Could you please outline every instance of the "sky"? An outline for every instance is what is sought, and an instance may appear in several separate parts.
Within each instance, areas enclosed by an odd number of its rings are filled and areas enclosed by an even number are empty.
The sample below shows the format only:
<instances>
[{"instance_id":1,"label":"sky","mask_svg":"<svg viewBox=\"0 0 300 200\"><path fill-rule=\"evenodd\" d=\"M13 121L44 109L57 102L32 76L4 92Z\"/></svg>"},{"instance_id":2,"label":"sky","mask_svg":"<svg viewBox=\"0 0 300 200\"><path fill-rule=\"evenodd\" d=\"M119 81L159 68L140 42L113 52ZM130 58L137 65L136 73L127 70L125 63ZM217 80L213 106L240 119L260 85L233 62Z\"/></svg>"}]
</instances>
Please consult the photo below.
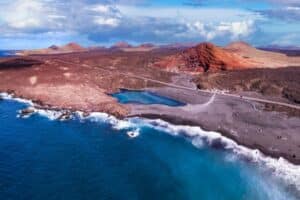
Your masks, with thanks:
<instances>
[{"instance_id":1,"label":"sky","mask_svg":"<svg viewBox=\"0 0 300 200\"><path fill-rule=\"evenodd\" d=\"M77 42L84 46L108 46L119 41L125 41L133 44L148 43L162 44L182 42L202 42L206 41L215 43L219 45L225 45L234 41L245 41L255 46L267 46L271 45L288 46L300 46L300 0L12 0L0 0L0 49L30 49L47 47L53 44L60 45L70 42Z\"/></svg>"}]
</instances>

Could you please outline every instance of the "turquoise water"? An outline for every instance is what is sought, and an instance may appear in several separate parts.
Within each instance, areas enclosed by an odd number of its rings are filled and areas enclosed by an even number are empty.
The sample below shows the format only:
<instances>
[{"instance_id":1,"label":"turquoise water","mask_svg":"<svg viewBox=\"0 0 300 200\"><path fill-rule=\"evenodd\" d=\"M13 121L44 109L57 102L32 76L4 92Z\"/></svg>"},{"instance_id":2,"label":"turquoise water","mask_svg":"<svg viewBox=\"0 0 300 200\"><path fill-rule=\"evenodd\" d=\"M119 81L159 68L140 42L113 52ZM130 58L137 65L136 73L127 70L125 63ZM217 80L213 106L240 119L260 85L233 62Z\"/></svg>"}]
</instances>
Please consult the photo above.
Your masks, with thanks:
<instances>
[{"instance_id":1,"label":"turquoise water","mask_svg":"<svg viewBox=\"0 0 300 200\"><path fill-rule=\"evenodd\" d=\"M177 101L173 99L158 95L154 93L147 91L142 91L128 90L122 89L120 92L116 93L115 92L112 96L118 99L119 102L125 104L132 103L149 105L150 104L161 104L171 106L181 106L185 105L184 103Z\"/></svg>"},{"instance_id":2,"label":"turquoise water","mask_svg":"<svg viewBox=\"0 0 300 200\"><path fill-rule=\"evenodd\" d=\"M127 132L133 129L133 126L123 126L124 121L110 120L106 117L83 119L76 117L72 120L63 122L49 119L36 113L28 118L17 118L17 111L25 107L25 104L3 99L0 103L0 195L1 199L22 200L55 200L65 199L69 200L84 199L136 199L205 200L256 200L297 199L285 184L278 179L269 171L260 169L257 165L249 161L235 157L233 153L216 146L212 147L204 141L198 141L196 146L191 144L191 139L179 135L175 136L154 122L151 126L141 119L133 119L134 129L138 128L139 136L135 138L128 137Z\"/></svg>"}]
</instances>

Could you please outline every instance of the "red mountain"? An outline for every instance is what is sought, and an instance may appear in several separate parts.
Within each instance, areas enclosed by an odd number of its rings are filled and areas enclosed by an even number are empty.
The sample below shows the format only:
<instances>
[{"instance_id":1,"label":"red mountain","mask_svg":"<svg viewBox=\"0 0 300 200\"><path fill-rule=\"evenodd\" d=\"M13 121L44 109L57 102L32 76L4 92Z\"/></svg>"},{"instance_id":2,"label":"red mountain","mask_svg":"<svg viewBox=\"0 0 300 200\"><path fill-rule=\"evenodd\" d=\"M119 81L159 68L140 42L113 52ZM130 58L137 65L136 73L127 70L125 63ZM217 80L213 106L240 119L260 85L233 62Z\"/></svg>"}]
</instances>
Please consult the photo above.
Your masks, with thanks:
<instances>
[{"instance_id":1,"label":"red mountain","mask_svg":"<svg viewBox=\"0 0 300 200\"><path fill-rule=\"evenodd\" d=\"M154 64L156 66L162 67L167 69L171 71L179 71L196 72L219 71L221 70L240 69L252 67L254 63L236 54L227 51L210 43L202 43L194 47L187 49L182 52L175 55L170 56L166 57L159 61Z\"/></svg>"},{"instance_id":2,"label":"red mountain","mask_svg":"<svg viewBox=\"0 0 300 200\"><path fill-rule=\"evenodd\" d=\"M126 42L120 41L122 42L118 42L111 47L114 48L130 48L133 46L131 45Z\"/></svg>"},{"instance_id":3,"label":"red mountain","mask_svg":"<svg viewBox=\"0 0 300 200\"><path fill-rule=\"evenodd\" d=\"M73 42L74 43L69 43L63 46L61 46L53 45L45 49L27 50L25 50L18 53L21 55L29 55L46 54L56 54L65 53L82 52L87 51L87 49L83 47L78 44Z\"/></svg>"}]
</instances>

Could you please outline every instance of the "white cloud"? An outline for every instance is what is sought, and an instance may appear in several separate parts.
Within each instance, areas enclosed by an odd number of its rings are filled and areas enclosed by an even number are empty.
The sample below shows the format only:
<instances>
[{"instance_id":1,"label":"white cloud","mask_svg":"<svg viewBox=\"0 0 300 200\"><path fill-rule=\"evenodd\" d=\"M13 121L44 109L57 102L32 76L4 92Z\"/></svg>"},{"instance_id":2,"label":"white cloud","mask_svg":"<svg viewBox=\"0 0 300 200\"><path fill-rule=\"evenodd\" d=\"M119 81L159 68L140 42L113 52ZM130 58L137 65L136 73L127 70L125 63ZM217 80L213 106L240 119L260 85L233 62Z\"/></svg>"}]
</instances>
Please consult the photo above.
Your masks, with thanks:
<instances>
[{"instance_id":1,"label":"white cloud","mask_svg":"<svg viewBox=\"0 0 300 200\"><path fill-rule=\"evenodd\" d=\"M121 22L121 20L122 16L120 12L115 6L111 5L96 4L88 7L87 10L92 12L89 13L93 15L93 22L97 25L103 26L118 27Z\"/></svg>"},{"instance_id":2,"label":"white cloud","mask_svg":"<svg viewBox=\"0 0 300 200\"><path fill-rule=\"evenodd\" d=\"M218 25L216 29L218 31L222 32L229 33L232 35L232 39L238 39L241 37L245 37L250 35L254 30L255 29L253 20L246 20L248 21L243 21L227 22L223 22Z\"/></svg>"},{"instance_id":3,"label":"white cloud","mask_svg":"<svg viewBox=\"0 0 300 200\"><path fill-rule=\"evenodd\" d=\"M30 33L54 31L61 31L65 26L67 21L67 17L64 12L60 9L55 7L55 3L50 0L16 0L16 1L4 3L0 6L1 11L0 16L2 20L2 24L0 24L5 31L0 34L0 38L2 34L9 34L16 35L22 33Z\"/></svg>"},{"instance_id":4,"label":"white cloud","mask_svg":"<svg viewBox=\"0 0 300 200\"><path fill-rule=\"evenodd\" d=\"M99 17L100 16L94 18L94 22L99 25L106 26L117 27L120 23L119 19L115 18L109 18Z\"/></svg>"},{"instance_id":5,"label":"white cloud","mask_svg":"<svg viewBox=\"0 0 300 200\"><path fill-rule=\"evenodd\" d=\"M19 29L26 28L36 28L41 26L42 24L42 18L41 16L44 10L43 8L43 4L40 2L36 0L27 0L19 1L21 0L17 1L16 1L12 4L2 11L3 19L7 24L10 27Z\"/></svg>"},{"instance_id":6,"label":"white cloud","mask_svg":"<svg viewBox=\"0 0 300 200\"><path fill-rule=\"evenodd\" d=\"M300 7L293 6L289 6L285 9L292 11L300 11Z\"/></svg>"},{"instance_id":7,"label":"white cloud","mask_svg":"<svg viewBox=\"0 0 300 200\"><path fill-rule=\"evenodd\" d=\"M218 38L218 37L227 36L232 40L236 40L244 38L248 36L255 31L255 24L253 20L248 20L244 21L225 22L215 23L209 23L205 24L205 23L199 21L192 23L186 23L189 28L190 32L187 32L187 34L192 34L192 33L200 36L209 41Z\"/></svg>"},{"instance_id":8,"label":"white cloud","mask_svg":"<svg viewBox=\"0 0 300 200\"><path fill-rule=\"evenodd\" d=\"M155 42L162 43L169 42L214 40L221 40L225 41L245 38L255 32L256 21L261 20L261 16L254 12L237 9L224 9L181 7L165 7L125 6L125 4L91 3L87 0L74 1L52 0L17 0L13 2L6 0L7 4L0 4L2 22L0 24L0 37L13 38L17 36L30 37L41 35L48 37L62 37L67 40L68 36L59 36L64 33L71 35L67 42L73 40L74 35L78 37L97 42L123 40L138 42Z\"/></svg>"},{"instance_id":9,"label":"white cloud","mask_svg":"<svg viewBox=\"0 0 300 200\"><path fill-rule=\"evenodd\" d=\"M112 8L108 5L96 5L94 6L93 6L89 9L96 12L104 13L108 13L111 9Z\"/></svg>"}]
</instances>

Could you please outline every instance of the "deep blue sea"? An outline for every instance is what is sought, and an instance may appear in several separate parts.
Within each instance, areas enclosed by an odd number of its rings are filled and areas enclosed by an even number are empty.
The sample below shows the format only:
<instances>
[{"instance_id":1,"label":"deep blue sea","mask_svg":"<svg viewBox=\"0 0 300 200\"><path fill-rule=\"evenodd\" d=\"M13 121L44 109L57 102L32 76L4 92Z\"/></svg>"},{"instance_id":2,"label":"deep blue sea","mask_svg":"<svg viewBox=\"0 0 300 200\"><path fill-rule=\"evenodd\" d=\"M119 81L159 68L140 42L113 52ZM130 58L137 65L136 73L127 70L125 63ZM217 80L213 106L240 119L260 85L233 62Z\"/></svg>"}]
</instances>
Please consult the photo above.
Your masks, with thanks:
<instances>
[{"instance_id":1,"label":"deep blue sea","mask_svg":"<svg viewBox=\"0 0 300 200\"><path fill-rule=\"evenodd\" d=\"M81 118L79 114L69 121L50 120L42 111L27 118L18 118L18 111L29 105L8 99L0 101L0 199L7 200L42 200L117 199L126 199L133 200L137 199L190 200L279 200L297 199L294 183L285 182L285 176L297 177L297 168L286 171L283 164L280 168L268 168L266 164L277 166L276 160L265 158L266 163L262 164L252 161L251 157L243 156L233 152L233 148L223 148L221 140L215 134L202 131L198 128L174 126L159 120L151 121L136 118L121 121L103 114L94 114L88 118ZM128 131L136 131L140 134L135 139L128 136ZM210 138L206 136L211 134L215 139ZM52 113L48 113L49 118Z\"/></svg>"},{"instance_id":2,"label":"deep blue sea","mask_svg":"<svg viewBox=\"0 0 300 200\"><path fill-rule=\"evenodd\" d=\"M3 57L9 57L15 55L16 51L12 50L0 50L0 58Z\"/></svg>"}]
</instances>

